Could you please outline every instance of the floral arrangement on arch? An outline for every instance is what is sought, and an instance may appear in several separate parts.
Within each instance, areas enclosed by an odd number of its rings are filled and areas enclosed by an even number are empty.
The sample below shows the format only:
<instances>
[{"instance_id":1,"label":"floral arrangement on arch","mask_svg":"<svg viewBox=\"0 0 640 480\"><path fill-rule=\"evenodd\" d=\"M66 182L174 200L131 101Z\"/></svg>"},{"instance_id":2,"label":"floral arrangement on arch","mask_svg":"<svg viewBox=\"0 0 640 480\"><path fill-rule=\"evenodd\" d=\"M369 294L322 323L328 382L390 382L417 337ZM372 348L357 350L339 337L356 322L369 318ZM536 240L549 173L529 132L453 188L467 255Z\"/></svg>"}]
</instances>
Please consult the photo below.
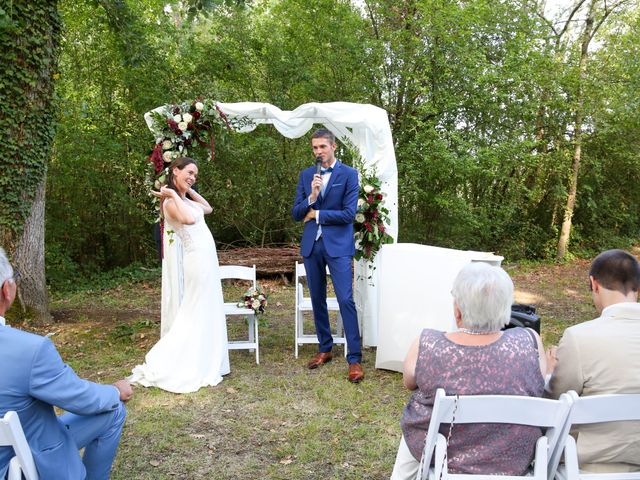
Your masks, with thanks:
<instances>
[{"instance_id":1,"label":"floral arrangement on arch","mask_svg":"<svg viewBox=\"0 0 640 480\"><path fill-rule=\"evenodd\" d=\"M241 308L253 309L256 314L260 314L264 313L267 305L267 297L262 289L258 284L257 288L250 287L244 294L237 306Z\"/></svg>"},{"instance_id":2,"label":"floral arrangement on arch","mask_svg":"<svg viewBox=\"0 0 640 480\"><path fill-rule=\"evenodd\" d=\"M246 117L229 119L213 99L199 98L193 101L167 105L151 113L152 124L150 128L156 139L155 145L149 159L153 167L153 173L148 178L155 188L159 189L165 182L168 165L175 159L181 156L188 156L191 149L202 147L210 149L210 159L214 160L214 130L221 133L225 131L237 131L253 122Z\"/></svg>"},{"instance_id":3,"label":"floral arrangement on arch","mask_svg":"<svg viewBox=\"0 0 640 480\"><path fill-rule=\"evenodd\" d=\"M390 223L389 210L384 207L385 195L381 190L381 183L375 174L369 175L362 174L356 214L354 224L354 232L356 251L354 258L358 260L363 259L372 262L382 245L394 242L393 237L386 232L387 227Z\"/></svg>"}]
</instances>

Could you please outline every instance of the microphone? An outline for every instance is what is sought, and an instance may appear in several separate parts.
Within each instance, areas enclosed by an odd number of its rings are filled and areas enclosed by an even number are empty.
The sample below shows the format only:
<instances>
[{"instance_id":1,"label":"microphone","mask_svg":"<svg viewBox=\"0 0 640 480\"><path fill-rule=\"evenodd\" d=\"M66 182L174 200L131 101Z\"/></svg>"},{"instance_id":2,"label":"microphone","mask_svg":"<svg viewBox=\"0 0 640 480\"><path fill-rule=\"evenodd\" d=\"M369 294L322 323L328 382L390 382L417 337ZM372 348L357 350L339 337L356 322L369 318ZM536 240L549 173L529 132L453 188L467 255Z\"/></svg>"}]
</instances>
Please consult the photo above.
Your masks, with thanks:
<instances>
[{"instance_id":1,"label":"microphone","mask_svg":"<svg viewBox=\"0 0 640 480\"><path fill-rule=\"evenodd\" d=\"M317 175L321 174L322 157L318 156L317 158L316 156L316 173Z\"/></svg>"}]
</instances>

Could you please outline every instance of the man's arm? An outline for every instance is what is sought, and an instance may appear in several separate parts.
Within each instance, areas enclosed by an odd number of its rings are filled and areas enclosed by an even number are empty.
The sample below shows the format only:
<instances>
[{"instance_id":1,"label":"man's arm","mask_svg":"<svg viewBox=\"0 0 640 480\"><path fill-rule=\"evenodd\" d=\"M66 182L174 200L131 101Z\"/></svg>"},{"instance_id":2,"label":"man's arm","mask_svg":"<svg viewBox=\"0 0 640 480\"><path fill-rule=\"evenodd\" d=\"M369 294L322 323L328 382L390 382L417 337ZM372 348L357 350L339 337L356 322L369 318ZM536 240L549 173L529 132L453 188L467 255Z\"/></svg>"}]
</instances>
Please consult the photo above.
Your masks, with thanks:
<instances>
[{"instance_id":1,"label":"man's arm","mask_svg":"<svg viewBox=\"0 0 640 480\"><path fill-rule=\"evenodd\" d=\"M102 385L79 378L70 366L64 363L52 342L46 337L35 353L32 363L29 390L30 395L49 404L59 407L69 412L81 415L90 415L116 409L123 395L130 396L130 392L126 392L125 385Z\"/></svg>"},{"instance_id":2,"label":"man's arm","mask_svg":"<svg viewBox=\"0 0 640 480\"><path fill-rule=\"evenodd\" d=\"M418 336L412 343L408 351L403 364L403 382L406 388L410 390L414 390L418 388L416 381L415 374L419 349L420 336Z\"/></svg>"},{"instance_id":3,"label":"man's arm","mask_svg":"<svg viewBox=\"0 0 640 480\"><path fill-rule=\"evenodd\" d=\"M300 172L299 179L296 190L296 194L292 211L292 215L295 221L302 221L305 217L310 208L309 199L305 189L303 178L303 172Z\"/></svg>"},{"instance_id":4,"label":"man's arm","mask_svg":"<svg viewBox=\"0 0 640 480\"><path fill-rule=\"evenodd\" d=\"M349 174L346 178L346 188L342 203L342 209L338 210L319 210L319 223L322 225L340 225L353 223L356 213L359 190L358 176L357 171L351 169Z\"/></svg>"},{"instance_id":5,"label":"man's arm","mask_svg":"<svg viewBox=\"0 0 640 480\"><path fill-rule=\"evenodd\" d=\"M583 392L584 380L582 372L582 362L580 356L580 350L574 334L571 329L567 329L561 339L556 353L557 361L549 383L549 393L552 398L559 398L560 395L570 390L575 390L579 395Z\"/></svg>"}]
</instances>

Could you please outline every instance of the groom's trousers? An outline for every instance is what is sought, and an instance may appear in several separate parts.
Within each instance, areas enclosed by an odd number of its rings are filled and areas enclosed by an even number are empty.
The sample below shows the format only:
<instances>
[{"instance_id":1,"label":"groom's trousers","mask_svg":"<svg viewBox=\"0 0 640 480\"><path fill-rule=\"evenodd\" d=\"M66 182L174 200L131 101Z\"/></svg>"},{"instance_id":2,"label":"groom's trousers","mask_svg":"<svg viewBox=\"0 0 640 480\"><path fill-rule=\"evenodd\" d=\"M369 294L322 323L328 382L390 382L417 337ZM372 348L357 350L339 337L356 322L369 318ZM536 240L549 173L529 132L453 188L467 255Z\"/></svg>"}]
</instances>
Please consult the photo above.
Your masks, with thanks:
<instances>
[{"instance_id":1,"label":"groom's trousers","mask_svg":"<svg viewBox=\"0 0 640 480\"><path fill-rule=\"evenodd\" d=\"M304 258L304 262L313 310L314 320L320 352L330 352L333 345L326 300L327 294L326 267L328 266L339 307L348 348L347 359L349 364L361 362L361 342L356 310L353 295L352 256L331 257L327 253L321 237L314 242L310 255Z\"/></svg>"}]
</instances>

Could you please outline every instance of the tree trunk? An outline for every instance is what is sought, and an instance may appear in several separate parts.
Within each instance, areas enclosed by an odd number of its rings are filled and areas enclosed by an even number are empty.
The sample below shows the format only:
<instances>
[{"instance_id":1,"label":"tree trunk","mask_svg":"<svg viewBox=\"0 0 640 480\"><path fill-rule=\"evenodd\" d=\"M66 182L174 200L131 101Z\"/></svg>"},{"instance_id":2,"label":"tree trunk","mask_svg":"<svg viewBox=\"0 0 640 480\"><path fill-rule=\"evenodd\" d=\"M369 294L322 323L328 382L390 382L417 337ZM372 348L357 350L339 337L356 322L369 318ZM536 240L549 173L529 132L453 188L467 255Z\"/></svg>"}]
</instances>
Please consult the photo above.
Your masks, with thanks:
<instances>
[{"instance_id":1,"label":"tree trunk","mask_svg":"<svg viewBox=\"0 0 640 480\"><path fill-rule=\"evenodd\" d=\"M45 229L45 207L46 173L36 191L36 195L29 216L25 222L21 237L17 245L13 258L13 265L20 273L20 280L18 286L18 300L24 312L37 323L42 324L51 319L48 309L48 298L45 277L45 258L44 251Z\"/></svg>"},{"instance_id":2,"label":"tree trunk","mask_svg":"<svg viewBox=\"0 0 640 480\"><path fill-rule=\"evenodd\" d=\"M579 64L579 74L576 99L576 108L574 128L574 150L569 188L561 231L557 246L556 258L557 262L563 260L566 254L572 227L572 220L577 194L578 180L581 160L582 138L582 124L584 117L584 92L583 88L587 73L588 55L588 50L590 42L592 38L594 23L594 8L595 0L590 3L589 11L581 37L581 50Z\"/></svg>"}]
</instances>

